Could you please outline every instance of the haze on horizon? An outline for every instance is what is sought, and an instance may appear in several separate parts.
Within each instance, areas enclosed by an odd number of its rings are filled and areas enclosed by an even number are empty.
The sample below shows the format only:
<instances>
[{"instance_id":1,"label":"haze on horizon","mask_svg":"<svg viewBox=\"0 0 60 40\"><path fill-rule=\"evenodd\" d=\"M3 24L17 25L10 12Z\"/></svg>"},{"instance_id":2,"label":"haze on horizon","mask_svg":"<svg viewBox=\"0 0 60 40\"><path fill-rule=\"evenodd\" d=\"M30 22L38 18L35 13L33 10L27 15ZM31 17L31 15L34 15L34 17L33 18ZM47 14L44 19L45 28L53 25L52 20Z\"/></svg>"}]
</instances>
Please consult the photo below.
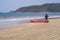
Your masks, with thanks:
<instances>
[{"instance_id":1,"label":"haze on horizon","mask_svg":"<svg viewBox=\"0 0 60 40\"><path fill-rule=\"evenodd\" d=\"M47 3L60 3L60 0L0 0L0 12L5 12L14 11L19 8L21 7L34 5L41 5Z\"/></svg>"}]
</instances>

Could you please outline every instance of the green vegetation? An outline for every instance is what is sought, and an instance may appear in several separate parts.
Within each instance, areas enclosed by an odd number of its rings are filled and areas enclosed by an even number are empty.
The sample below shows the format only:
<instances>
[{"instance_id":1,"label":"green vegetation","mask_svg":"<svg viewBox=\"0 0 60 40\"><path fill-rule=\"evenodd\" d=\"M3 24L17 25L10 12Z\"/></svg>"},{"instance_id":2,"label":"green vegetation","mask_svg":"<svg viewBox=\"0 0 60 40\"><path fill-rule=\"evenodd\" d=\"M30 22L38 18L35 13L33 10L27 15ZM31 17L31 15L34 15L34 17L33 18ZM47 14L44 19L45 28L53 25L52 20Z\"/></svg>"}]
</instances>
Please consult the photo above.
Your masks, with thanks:
<instances>
[{"instance_id":1,"label":"green vegetation","mask_svg":"<svg viewBox=\"0 0 60 40\"><path fill-rule=\"evenodd\" d=\"M60 3L46 3L48 4L38 5L34 5L26 7L23 7L16 10L15 12L60 12Z\"/></svg>"}]
</instances>

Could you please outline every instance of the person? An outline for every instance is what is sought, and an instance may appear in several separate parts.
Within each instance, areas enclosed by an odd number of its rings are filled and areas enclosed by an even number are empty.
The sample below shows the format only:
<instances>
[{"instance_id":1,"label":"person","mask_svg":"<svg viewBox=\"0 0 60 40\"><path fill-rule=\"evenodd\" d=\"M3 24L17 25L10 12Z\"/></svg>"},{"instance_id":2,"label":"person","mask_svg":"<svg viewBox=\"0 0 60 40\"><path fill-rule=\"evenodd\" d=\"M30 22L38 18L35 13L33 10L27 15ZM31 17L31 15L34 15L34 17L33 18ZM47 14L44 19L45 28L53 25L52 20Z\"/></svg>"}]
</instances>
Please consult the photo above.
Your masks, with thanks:
<instances>
[{"instance_id":1,"label":"person","mask_svg":"<svg viewBox=\"0 0 60 40\"><path fill-rule=\"evenodd\" d=\"M46 12L45 16L45 20L48 20L48 14Z\"/></svg>"}]
</instances>

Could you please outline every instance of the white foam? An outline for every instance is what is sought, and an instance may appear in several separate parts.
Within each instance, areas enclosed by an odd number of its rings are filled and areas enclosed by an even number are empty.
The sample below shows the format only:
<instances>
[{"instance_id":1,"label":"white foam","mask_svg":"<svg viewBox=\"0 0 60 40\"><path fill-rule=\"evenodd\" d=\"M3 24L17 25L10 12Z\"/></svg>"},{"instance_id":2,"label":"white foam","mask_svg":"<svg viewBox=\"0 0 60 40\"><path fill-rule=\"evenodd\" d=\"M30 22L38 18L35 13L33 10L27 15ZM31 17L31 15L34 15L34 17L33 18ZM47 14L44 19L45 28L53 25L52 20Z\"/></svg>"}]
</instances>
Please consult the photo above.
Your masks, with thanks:
<instances>
[{"instance_id":1,"label":"white foam","mask_svg":"<svg viewBox=\"0 0 60 40\"><path fill-rule=\"evenodd\" d=\"M56 18L60 17L60 16L51 16L48 18Z\"/></svg>"},{"instance_id":2,"label":"white foam","mask_svg":"<svg viewBox=\"0 0 60 40\"><path fill-rule=\"evenodd\" d=\"M41 19L45 17L26 17L24 18L20 18L8 19L1 19L0 21L21 21L26 20L37 19ZM49 18L55 18L60 17L60 16L49 16Z\"/></svg>"},{"instance_id":3,"label":"white foam","mask_svg":"<svg viewBox=\"0 0 60 40\"><path fill-rule=\"evenodd\" d=\"M36 19L40 19L44 17L26 17L24 18L20 18L8 19L1 19L0 21L15 21L22 20L20 21L25 20Z\"/></svg>"}]
</instances>

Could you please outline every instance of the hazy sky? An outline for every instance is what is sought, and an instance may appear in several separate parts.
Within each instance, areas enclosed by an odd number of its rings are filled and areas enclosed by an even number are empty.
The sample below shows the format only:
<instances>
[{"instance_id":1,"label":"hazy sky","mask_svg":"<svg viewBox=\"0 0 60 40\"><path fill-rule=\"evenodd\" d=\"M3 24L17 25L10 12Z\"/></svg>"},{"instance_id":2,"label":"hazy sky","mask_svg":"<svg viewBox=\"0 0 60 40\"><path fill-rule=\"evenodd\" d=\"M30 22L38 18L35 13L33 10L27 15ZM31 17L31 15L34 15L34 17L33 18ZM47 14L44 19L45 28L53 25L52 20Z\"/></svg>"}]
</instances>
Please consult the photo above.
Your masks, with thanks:
<instances>
[{"instance_id":1,"label":"hazy sky","mask_svg":"<svg viewBox=\"0 0 60 40\"><path fill-rule=\"evenodd\" d=\"M21 7L33 5L40 5L46 3L60 3L60 0L0 0L0 12L8 12L12 10L13 10L13 11Z\"/></svg>"}]
</instances>

